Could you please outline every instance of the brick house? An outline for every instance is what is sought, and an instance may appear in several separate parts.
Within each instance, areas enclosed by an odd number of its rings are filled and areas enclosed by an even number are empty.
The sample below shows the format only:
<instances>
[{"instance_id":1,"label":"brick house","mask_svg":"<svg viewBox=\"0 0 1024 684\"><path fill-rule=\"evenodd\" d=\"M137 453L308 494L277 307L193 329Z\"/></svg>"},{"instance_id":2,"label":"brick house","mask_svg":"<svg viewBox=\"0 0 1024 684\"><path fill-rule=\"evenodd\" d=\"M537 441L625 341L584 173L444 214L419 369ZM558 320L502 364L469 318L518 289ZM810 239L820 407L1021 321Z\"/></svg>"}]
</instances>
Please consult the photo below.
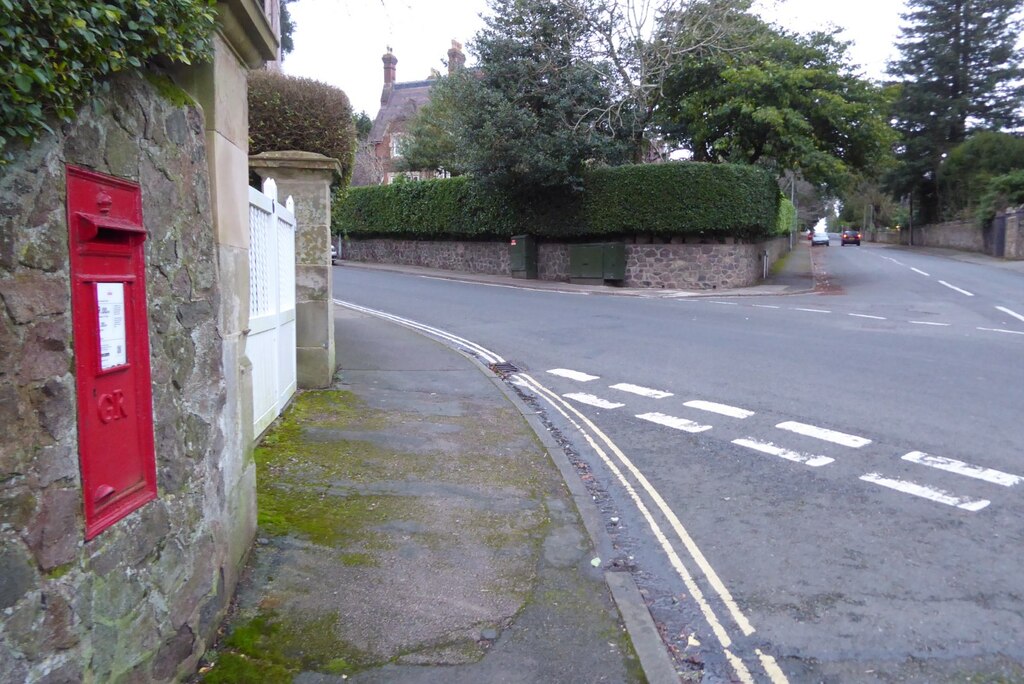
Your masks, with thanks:
<instances>
[{"instance_id":1,"label":"brick house","mask_svg":"<svg viewBox=\"0 0 1024 684\"><path fill-rule=\"evenodd\" d=\"M384 77L380 108L376 116L365 147L357 157L352 185L390 184L399 174L415 179L435 178L440 174L436 169L397 171L402 139L406 133L408 123L430 99L430 91L438 76L434 75L424 80L401 82L396 81L397 60L390 47L382 57ZM447 53L449 74L464 66L466 59L460 42L453 40Z\"/></svg>"}]
</instances>

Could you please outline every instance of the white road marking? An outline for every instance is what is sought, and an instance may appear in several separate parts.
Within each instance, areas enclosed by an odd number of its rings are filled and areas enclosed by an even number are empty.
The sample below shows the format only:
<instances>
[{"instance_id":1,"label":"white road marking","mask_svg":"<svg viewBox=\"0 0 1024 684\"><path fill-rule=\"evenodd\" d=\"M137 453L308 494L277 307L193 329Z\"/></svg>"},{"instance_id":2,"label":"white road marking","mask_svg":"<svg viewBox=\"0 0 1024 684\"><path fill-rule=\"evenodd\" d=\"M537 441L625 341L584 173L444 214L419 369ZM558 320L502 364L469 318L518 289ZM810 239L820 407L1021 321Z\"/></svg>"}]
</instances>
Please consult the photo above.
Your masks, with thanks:
<instances>
[{"instance_id":1,"label":"white road marking","mask_svg":"<svg viewBox=\"0 0 1024 684\"><path fill-rule=\"evenodd\" d=\"M852 313L849 314L849 316L862 318L876 320L888 320L884 317L871 315Z\"/></svg>"},{"instance_id":2,"label":"white road marking","mask_svg":"<svg viewBox=\"0 0 1024 684\"><path fill-rule=\"evenodd\" d=\"M768 654L763 653L759 648L754 651L761 661L762 665L766 672L773 681L782 681L786 679L784 673L778 665L774 657Z\"/></svg>"},{"instance_id":3,"label":"white road marking","mask_svg":"<svg viewBox=\"0 0 1024 684\"><path fill-rule=\"evenodd\" d=\"M651 398L656 398L660 399L669 397L674 395L672 393L627 383L620 383L610 386L611 388Z\"/></svg>"},{"instance_id":4,"label":"white road marking","mask_svg":"<svg viewBox=\"0 0 1024 684\"><path fill-rule=\"evenodd\" d=\"M872 440L865 438L811 425L793 421L787 421L775 425L779 428L807 436L854 448L859 448L869 444Z\"/></svg>"},{"instance_id":5,"label":"white road marking","mask_svg":"<svg viewBox=\"0 0 1024 684\"><path fill-rule=\"evenodd\" d=\"M753 682L744 662L728 650L733 642L699 586L637 492L619 467L594 439L599 438L634 477L663 514L731 615L744 636L752 635L756 630L738 606L728 590L677 516L643 474L607 436L585 416L528 375L519 374L536 392L576 428L622 485L645 520L708 623L741 681ZM784 674L779 676L769 672L773 684L784 684L788 682ZM579 424L587 425L593 436ZM570 416L568 412L575 414L579 421Z\"/></svg>"},{"instance_id":6,"label":"white road marking","mask_svg":"<svg viewBox=\"0 0 1024 684\"><path fill-rule=\"evenodd\" d=\"M967 463L959 460L930 455L919 451L915 451L904 455L901 459L969 477L1008 487L1024 482L1024 477Z\"/></svg>"},{"instance_id":7,"label":"white road marking","mask_svg":"<svg viewBox=\"0 0 1024 684\"><path fill-rule=\"evenodd\" d=\"M760 442L749 438L747 439L736 439L731 443L741 446L763 453L783 458L791 461L805 464L812 467L820 467L834 462L834 459L828 457L815 455L805 454L788 450L770 443Z\"/></svg>"},{"instance_id":8,"label":"white road marking","mask_svg":"<svg viewBox=\"0 0 1024 684\"><path fill-rule=\"evenodd\" d=\"M771 305L753 304L752 306L756 308L775 309L781 309L781 307L779 306Z\"/></svg>"},{"instance_id":9,"label":"white road marking","mask_svg":"<svg viewBox=\"0 0 1024 684\"><path fill-rule=\"evenodd\" d=\"M966 296L974 297L974 294L970 292L953 285L943 280L939 280L938 282L943 285Z\"/></svg>"},{"instance_id":10,"label":"white road marking","mask_svg":"<svg viewBox=\"0 0 1024 684\"><path fill-rule=\"evenodd\" d=\"M471 280L465 280L457 278L423 275L418 275L420 278L464 284L490 287L551 293L588 296L592 294L590 291L574 291L550 288L543 288L495 283L490 283Z\"/></svg>"},{"instance_id":11,"label":"white road marking","mask_svg":"<svg viewBox=\"0 0 1024 684\"><path fill-rule=\"evenodd\" d=\"M793 309L799 311L807 312L822 313L833 313L829 310L826 310L807 308L794 307Z\"/></svg>"},{"instance_id":12,"label":"white road marking","mask_svg":"<svg viewBox=\"0 0 1024 684\"><path fill-rule=\"evenodd\" d=\"M924 486L908 481L883 477L878 473L870 473L860 477L861 480L877 484L892 489L931 500L936 502L974 512L981 510L989 505L990 501L982 499L973 499L966 497L958 497L942 490Z\"/></svg>"},{"instance_id":13,"label":"white road marking","mask_svg":"<svg viewBox=\"0 0 1024 684\"><path fill-rule=\"evenodd\" d=\"M710 303L726 305L736 306L740 305L736 302L725 301L711 300L706 300Z\"/></svg>"},{"instance_id":14,"label":"white road marking","mask_svg":"<svg viewBox=\"0 0 1024 684\"><path fill-rule=\"evenodd\" d=\"M1018 331L1003 329L998 329L982 327L978 327L977 330L995 332L1011 334L1024 335L1024 331Z\"/></svg>"},{"instance_id":15,"label":"white road marking","mask_svg":"<svg viewBox=\"0 0 1024 684\"><path fill-rule=\"evenodd\" d=\"M901 262L893 258L889 257L882 257L884 258L898 265L904 266L902 265L905 265Z\"/></svg>"},{"instance_id":16,"label":"white road marking","mask_svg":"<svg viewBox=\"0 0 1024 684\"><path fill-rule=\"evenodd\" d=\"M587 382L599 379L599 376L596 376L574 370L559 368L547 370L547 373L558 376L582 382Z\"/></svg>"},{"instance_id":17,"label":"white road marking","mask_svg":"<svg viewBox=\"0 0 1024 684\"><path fill-rule=\"evenodd\" d=\"M741 419L749 417L755 414L753 411L718 403L699 400L693 400L684 403L684 406L697 409L716 413Z\"/></svg>"},{"instance_id":18,"label":"white road marking","mask_svg":"<svg viewBox=\"0 0 1024 684\"><path fill-rule=\"evenodd\" d=\"M996 306L995 308L1000 311L1009 315L1023 322L1024 322L1024 315L1019 314L1013 311L1008 308L1000 306Z\"/></svg>"},{"instance_id":19,"label":"white road marking","mask_svg":"<svg viewBox=\"0 0 1024 684\"><path fill-rule=\"evenodd\" d=\"M911 266L911 270L915 272L924 276L930 277L930 274L919 269L912 267Z\"/></svg>"},{"instance_id":20,"label":"white road marking","mask_svg":"<svg viewBox=\"0 0 1024 684\"><path fill-rule=\"evenodd\" d=\"M944 327L948 327L952 324L947 323L924 321L909 321L909 323L914 324L932 326Z\"/></svg>"},{"instance_id":21,"label":"white road marking","mask_svg":"<svg viewBox=\"0 0 1024 684\"><path fill-rule=\"evenodd\" d=\"M675 429L691 433L697 433L712 429L712 426L707 425L703 425L687 419L671 416L656 412L636 415L636 417L654 423Z\"/></svg>"},{"instance_id":22,"label":"white road marking","mask_svg":"<svg viewBox=\"0 0 1024 684\"><path fill-rule=\"evenodd\" d=\"M633 486L616 464L594 439L598 437L633 476L656 505L720 599L744 637L755 633L754 627L736 603L730 592L674 512L644 475L609 437L584 415L526 373L518 373L511 379L535 392L576 428L621 484L646 522L704 616L741 681L754 683L743 661L729 650L733 642L699 586ZM340 300L332 300L338 305L387 320L428 334L474 352L489 363L504 362L502 357L482 346L448 332L383 312ZM772 684L789 684L784 674L768 671ZM570 412L578 418L579 422L570 416ZM591 431L585 430L581 423Z\"/></svg>"},{"instance_id":23,"label":"white road marking","mask_svg":"<svg viewBox=\"0 0 1024 684\"><path fill-rule=\"evenodd\" d=\"M611 402L591 394L581 393L569 393L562 396L584 404L604 409L613 409L622 407L626 404Z\"/></svg>"}]
</instances>

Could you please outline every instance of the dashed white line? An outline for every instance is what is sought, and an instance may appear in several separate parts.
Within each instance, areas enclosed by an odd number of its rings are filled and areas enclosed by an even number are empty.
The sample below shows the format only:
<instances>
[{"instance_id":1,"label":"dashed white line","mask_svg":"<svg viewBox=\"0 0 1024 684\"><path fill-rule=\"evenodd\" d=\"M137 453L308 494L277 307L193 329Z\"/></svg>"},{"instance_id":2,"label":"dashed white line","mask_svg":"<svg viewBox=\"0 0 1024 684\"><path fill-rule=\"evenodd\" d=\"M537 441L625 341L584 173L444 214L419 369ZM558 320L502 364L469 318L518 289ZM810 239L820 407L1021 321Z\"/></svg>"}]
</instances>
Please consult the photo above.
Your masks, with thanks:
<instances>
[{"instance_id":1,"label":"dashed white line","mask_svg":"<svg viewBox=\"0 0 1024 684\"><path fill-rule=\"evenodd\" d=\"M977 327L976 330L995 332L1020 335L1024 335L1024 331L1019 331L1003 329L999 329L983 327Z\"/></svg>"},{"instance_id":2,"label":"dashed white line","mask_svg":"<svg viewBox=\"0 0 1024 684\"><path fill-rule=\"evenodd\" d=\"M714 402L698 400L693 400L684 403L684 406L728 416L742 419L755 415L755 412L740 408Z\"/></svg>"},{"instance_id":3,"label":"dashed white line","mask_svg":"<svg viewBox=\"0 0 1024 684\"><path fill-rule=\"evenodd\" d=\"M672 393L627 383L619 383L611 386L611 388L651 398L656 398L660 399L669 397L674 395Z\"/></svg>"},{"instance_id":4,"label":"dashed white line","mask_svg":"<svg viewBox=\"0 0 1024 684\"><path fill-rule=\"evenodd\" d=\"M937 281L943 285L966 296L974 297L974 294L970 292L942 280Z\"/></svg>"},{"instance_id":5,"label":"dashed white line","mask_svg":"<svg viewBox=\"0 0 1024 684\"><path fill-rule=\"evenodd\" d=\"M611 402L591 394L581 393L568 393L561 396L585 404L599 408L606 409L613 409L623 407L622 403Z\"/></svg>"},{"instance_id":6,"label":"dashed white line","mask_svg":"<svg viewBox=\"0 0 1024 684\"><path fill-rule=\"evenodd\" d=\"M637 418L675 429L691 433L697 433L712 429L712 426L707 425L703 425L687 419L671 416L664 414L655 412L636 415Z\"/></svg>"},{"instance_id":7,"label":"dashed white line","mask_svg":"<svg viewBox=\"0 0 1024 684\"><path fill-rule=\"evenodd\" d=\"M982 499L974 499L956 496L942 490L921 485L908 481L884 477L877 473L869 473L860 477L861 480L880 485L894 490L928 499L936 502L974 512L981 510L989 505L990 501Z\"/></svg>"},{"instance_id":8,"label":"dashed white line","mask_svg":"<svg viewBox=\"0 0 1024 684\"><path fill-rule=\"evenodd\" d=\"M1024 482L1024 477L967 463L959 460L930 455L919 451L915 451L904 455L901 459L969 477L1008 487Z\"/></svg>"},{"instance_id":9,"label":"dashed white line","mask_svg":"<svg viewBox=\"0 0 1024 684\"><path fill-rule=\"evenodd\" d=\"M924 276L930 277L930 274L919 269L912 267L910 267L912 271Z\"/></svg>"},{"instance_id":10,"label":"dashed white line","mask_svg":"<svg viewBox=\"0 0 1024 684\"><path fill-rule=\"evenodd\" d=\"M901 262L893 258L889 257L883 257L883 258L888 260L895 264L903 266L904 264Z\"/></svg>"},{"instance_id":11,"label":"dashed white line","mask_svg":"<svg viewBox=\"0 0 1024 684\"><path fill-rule=\"evenodd\" d=\"M850 313L849 316L868 319L877 320L887 320L885 317L872 315L860 314L854 313Z\"/></svg>"},{"instance_id":12,"label":"dashed white line","mask_svg":"<svg viewBox=\"0 0 1024 684\"><path fill-rule=\"evenodd\" d=\"M908 321L912 324L922 325L942 327L948 327L952 324L946 323L926 321Z\"/></svg>"},{"instance_id":13,"label":"dashed white line","mask_svg":"<svg viewBox=\"0 0 1024 684\"><path fill-rule=\"evenodd\" d=\"M825 310L808 308L793 307L793 310L801 311L805 312L824 313L828 314L829 313L833 313L829 310Z\"/></svg>"},{"instance_id":14,"label":"dashed white line","mask_svg":"<svg viewBox=\"0 0 1024 684\"><path fill-rule=\"evenodd\" d=\"M795 462L801 463L813 467L820 467L834 462L834 459L827 457L800 453L779 447L769 442L761 442L751 439L735 439L731 443L741 446L763 453L783 458Z\"/></svg>"},{"instance_id":15,"label":"dashed white line","mask_svg":"<svg viewBox=\"0 0 1024 684\"><path fill-rule=\"evenodd\" d=\"M794 421L786 421L776 425L776 427L803 435L819 439L854 448L859 448L871 443L870 439Z\"/></svg>"},{"instance_id":16,"label":"dashed white line","mask_svg":"<svg viewBox=\"0 0 1024 684\"><path fill-rule=\"evenodd\" d=\"M756 304L751 305L756 308L773 309L781 309L781 307L780 306L770 305Z\"/></svg>"},{"instance_id":17,"label":"dashed white line","mask_svg":"<svg viewBox=\"0 0 1024 684\"><path fill-rule=\"evenodd\" d=\"M740 305L736 302L723 301L713 300L706 300L710 303L725 305L737 306Z\"/></svg>"},{"instance_id":18,"label":"dashed white line","mask_svg":"<svg viewBox=\"0 0 1024 684\"><path fill-rule=\"evenodd\" d=\"M582 382L587 382L599 379L599 376L596 376L573 370L560 368L556 368L546 371L550 374Z\"/></svg>"},{"instance_id":19,"label":"dashed white line","mask_svg":"<svg viewBox=\"0 0 1024 684\"><path fill-rule=\"evenodd\" d=\"M1023 322L1024 322L1024 315L1019 314L1013 311L1008 308L1001 306L996 306L995 308L1000 311L1009 315Z\"/></svg>"}]
</instances>

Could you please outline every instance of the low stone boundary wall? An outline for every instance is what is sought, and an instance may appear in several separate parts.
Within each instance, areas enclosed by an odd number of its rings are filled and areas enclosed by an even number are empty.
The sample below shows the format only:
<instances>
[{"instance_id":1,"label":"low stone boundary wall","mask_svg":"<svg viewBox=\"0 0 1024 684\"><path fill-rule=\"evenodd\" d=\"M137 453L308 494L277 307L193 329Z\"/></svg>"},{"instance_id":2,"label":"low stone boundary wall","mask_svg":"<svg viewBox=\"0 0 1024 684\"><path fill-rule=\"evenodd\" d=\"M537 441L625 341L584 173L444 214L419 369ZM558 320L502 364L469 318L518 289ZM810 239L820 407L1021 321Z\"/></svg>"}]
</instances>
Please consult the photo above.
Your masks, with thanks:
<instances>
[{"instance_id":1,"label":"low stone boundary wall","mask_svg":"<svg viewBox=\"0 0 1024 684\"><path fill-rule=\"evenodd\" d=\"M789 250L789 236L783 236L758 243L740 243L733 241L706 244L668 243L629 243L625 245L626 267L624 286L675 289L709 289L745 287L757 284L762 278L764 253L768 254L768 268ZM425 241L383 239L347 240L343 243L341 258L349 261L417 266L491 275L511 275L508 242ZM554 281L569 281L569 247L566 243L538 243L538 279Z\"/></svg>"}]
</instances>

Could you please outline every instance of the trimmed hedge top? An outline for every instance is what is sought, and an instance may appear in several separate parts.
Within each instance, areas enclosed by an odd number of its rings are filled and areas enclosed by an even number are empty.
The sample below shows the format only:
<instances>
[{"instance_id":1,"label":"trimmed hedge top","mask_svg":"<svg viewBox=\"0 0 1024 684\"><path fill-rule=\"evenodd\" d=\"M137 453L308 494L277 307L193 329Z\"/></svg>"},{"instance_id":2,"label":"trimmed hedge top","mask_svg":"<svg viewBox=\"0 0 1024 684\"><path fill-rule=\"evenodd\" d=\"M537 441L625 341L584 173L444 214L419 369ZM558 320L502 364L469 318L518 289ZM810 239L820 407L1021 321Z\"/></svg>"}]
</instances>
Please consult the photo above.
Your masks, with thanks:
<instances>
[{"instance_id":1,"label":"trimmed hedge top","mask_svg":"<svg viewBox=\"0 0 1024 684\"><path fill-rule=\"evenodd\" d=\"M359 238L381 237L423 239L503 239L523 232L544 238L585 239L631 235L733 237L758 240L777 231L781 196L771 174L752 166L679 162L666 164L625 166L588 171L582 195L553 192L521 199L484 192L466 177L349 189L334 202L333 230Z\"/></svg>"},{"instance_id":2,"label":"trimmed hedge top","mask_svg":"<svg viewBox=\"0 0 1024 684\"><path fill-rule=\"evenodd\" d=\"M291 76L269 71L256 71L249 74L248 91L250 154L272 151L295 150L318 153L338 160L342 170L341 186L346 186L351 178L356 147L356 136L349 99L341 89L312 79Z\"/></svg>"},{"instance_id":3,"label":"trimmed hedge top","mask_svg":"<svg viewBox=\"0 0 1024 684\"><path fill-rule=\"evenodd\" d=\"M51 116L67 122L92 90L97 80L123 70L138 68L157 58L185 64L209 59L216 23L215 0L107 0L100 2L85 0L0 0L0 151L10 140L19 139L30 142L43 130L50 130L47 121Z\"/></svg>"}]
</instances>

